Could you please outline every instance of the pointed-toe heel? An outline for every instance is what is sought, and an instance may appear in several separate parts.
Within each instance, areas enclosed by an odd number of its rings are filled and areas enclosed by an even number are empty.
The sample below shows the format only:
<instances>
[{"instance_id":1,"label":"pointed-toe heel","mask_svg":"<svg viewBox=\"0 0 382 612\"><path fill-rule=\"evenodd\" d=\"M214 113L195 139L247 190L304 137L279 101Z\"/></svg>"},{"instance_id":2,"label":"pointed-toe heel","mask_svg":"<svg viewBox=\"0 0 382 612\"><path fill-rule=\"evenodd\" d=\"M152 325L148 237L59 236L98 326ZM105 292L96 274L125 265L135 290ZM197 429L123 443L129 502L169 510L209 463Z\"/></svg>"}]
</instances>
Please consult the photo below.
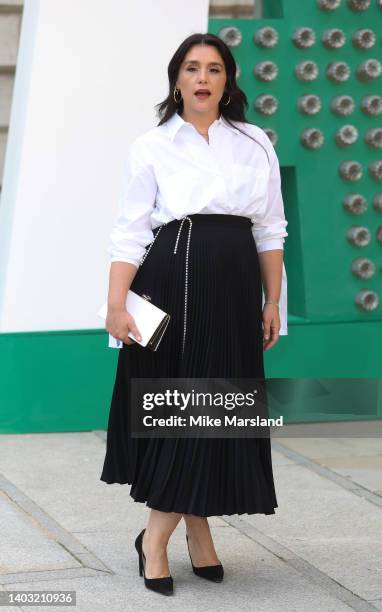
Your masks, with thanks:
<instances>
[{"instance_id":1,"label":"pointed-toe heel","mask_svg":"<svg viewBox=\"0 0 382 612\"><path fill-rule=\"evenodd\" d=\"M191 563L193 571L197 576L207 579L214 582L222 582L224 575L224 570L222 564L200 567L195 567L193 564L190 552L188 541L188 535L186 534L187 545Z\"/></svg>"},{"instance_id":2,"label":"pointed-toe heel","mask_svg":"<svg viewBox=\"0 0 382 612\"><path fill-rule=\"evenodd\" d=\"M139 575L144 577L144 582L146 587L158 593L165 595L173 595L173 579L171 575L167 577L159 578L154 578L150 579L145 577L145 563L146 559L142 548L143 537L145 530L144 528L141 533L137 537L135 541L135 547L137 551L139 558Z\"/></svg>"}]
</instances>

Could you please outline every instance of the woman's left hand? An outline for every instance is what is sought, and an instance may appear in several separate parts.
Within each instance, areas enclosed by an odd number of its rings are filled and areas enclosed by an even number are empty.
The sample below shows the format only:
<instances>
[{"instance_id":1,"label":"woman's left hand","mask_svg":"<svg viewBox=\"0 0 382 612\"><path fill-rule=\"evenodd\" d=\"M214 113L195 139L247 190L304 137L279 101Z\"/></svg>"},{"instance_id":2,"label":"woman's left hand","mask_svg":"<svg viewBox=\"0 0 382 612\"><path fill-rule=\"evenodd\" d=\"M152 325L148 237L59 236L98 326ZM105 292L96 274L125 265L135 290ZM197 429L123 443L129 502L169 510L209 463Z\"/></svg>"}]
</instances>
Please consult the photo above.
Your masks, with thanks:
<instances>
[{"instance_id":1,"label":"woman's left hand","mask_svg":"<svg viewBox=\"0 0 382 612\"><path fill-rule=\"evenodd\" d=\"M275 304L264 304L262 317L263 319L263 350L265 351L270 349L278 341L279 337L279 331L281 326L279 314L279 307Z\"/></svg>"}]
</instances>

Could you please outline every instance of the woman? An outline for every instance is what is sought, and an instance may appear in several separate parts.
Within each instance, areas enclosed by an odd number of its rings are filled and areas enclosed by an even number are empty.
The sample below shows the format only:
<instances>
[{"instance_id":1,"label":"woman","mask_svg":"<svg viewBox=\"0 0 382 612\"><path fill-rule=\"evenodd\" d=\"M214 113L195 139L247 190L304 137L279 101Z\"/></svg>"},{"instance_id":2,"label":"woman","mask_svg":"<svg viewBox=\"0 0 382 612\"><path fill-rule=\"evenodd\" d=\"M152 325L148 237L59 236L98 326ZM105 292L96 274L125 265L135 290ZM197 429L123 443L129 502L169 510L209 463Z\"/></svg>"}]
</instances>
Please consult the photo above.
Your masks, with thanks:
<instances>
[{"instance_id":1,"label":"woman","mask_svg":"<svg viewBox=\"0 0 382 612\"><path fill-rule=\"evenodd\" d=\"M111 261L106 328L112 337L122 341L109 417L106 454L101 480L107 483L131 484L130 496L151 508L148 524L135 541L146 587L163 594L174 593L166 551L169 538L183 516L186 523L188 549L194 574L217 582L223 579L223 567L215 551L207 516L252 513L274 514L277 503L274 487L269 438L236 439L220 438L196 439L133 438L127 412L130 379L134 377L264 377L263 352L275 345L280 334L286 334L286 279L283 261L283 241L287 235L280 185L279 162L266 132L245 120L246 95L236 85L236 65L231 52L221 39L209 33L191 35L178 48L168 66L170 94L159 107L160 123L135 140L131 145L125 186L121 197L119 214L111 235ZM129 331L140 341L136 323L124 306L129 287L138 294L149 293L154 304L171 314L171 321L156 352L143 347L127 336ZM279 299L284 303L279 313Z\"/></svg>"}]
</instances>

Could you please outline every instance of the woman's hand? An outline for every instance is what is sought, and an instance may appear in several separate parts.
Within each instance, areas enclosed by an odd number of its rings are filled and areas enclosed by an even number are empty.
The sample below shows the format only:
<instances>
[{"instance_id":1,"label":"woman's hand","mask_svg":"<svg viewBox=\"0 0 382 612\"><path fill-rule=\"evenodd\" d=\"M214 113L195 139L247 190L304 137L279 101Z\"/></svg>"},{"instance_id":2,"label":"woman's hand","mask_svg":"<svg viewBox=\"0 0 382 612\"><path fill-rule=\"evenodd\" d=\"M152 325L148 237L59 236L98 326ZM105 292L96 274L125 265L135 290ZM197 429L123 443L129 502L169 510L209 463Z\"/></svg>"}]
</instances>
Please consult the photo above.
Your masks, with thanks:
<instances>
[{"instance_id":1,"label":"woman's hand","mask_svg":"<svg viewBox=\"0 0 382 612\"><path fill-rule=\"evenodd\" d=\"M129 345L137 343L127 335L130 330L138 340L142 340L140 334L133 317L126 309L118 309L116 310L108 310L107 317L105 323L106 330L114 337Z\"/></svg>"},{"instance_id":2,"label":"woman's hand","mask_svg":"<svg viewBox=\"0 0 382 612\"><path fill-rule=\"evenodd\" d=\"M279 307L275 304L268 303L264 304L263 311L263 350L265 351L270 349L276 343L279 338L279 331L281 326L279 314Z\"/></svg>"}]
</instances>

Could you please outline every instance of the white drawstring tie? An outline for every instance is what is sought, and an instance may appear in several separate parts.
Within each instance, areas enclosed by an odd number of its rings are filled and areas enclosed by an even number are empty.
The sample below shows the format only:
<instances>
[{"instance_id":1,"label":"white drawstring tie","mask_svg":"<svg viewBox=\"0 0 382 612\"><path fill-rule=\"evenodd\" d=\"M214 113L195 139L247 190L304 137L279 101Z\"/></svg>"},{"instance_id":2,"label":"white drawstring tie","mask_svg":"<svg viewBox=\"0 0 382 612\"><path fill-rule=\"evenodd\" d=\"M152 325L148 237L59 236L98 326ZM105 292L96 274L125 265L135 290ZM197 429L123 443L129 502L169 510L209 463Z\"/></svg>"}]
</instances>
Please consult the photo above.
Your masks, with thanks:
<instances>
[{"instance_id":1,"label":"white drawstring tie","mask_svg":"<svg viewBox=\"0 0 382 612\"><path fill-rule=\"evenodd\" d=\"M188 277L189 255L190 240L191 236L192 225L192 221L189 216L182 217L182 220L178 232L173 253L173 254L177 254L178 243L183 224L186 219L189 221L189 228L186 251L185 274L185 288L184 315L183 336L182 349L182 359L184 354L185 343L187 327L187 312L188 290ZM170 222L170 221L161 225L156 235L147 250L143 256L140 261L140 265L142 264L149 252L156 239L160 232L162 228Z\"/></svg>"}]
</instances>

